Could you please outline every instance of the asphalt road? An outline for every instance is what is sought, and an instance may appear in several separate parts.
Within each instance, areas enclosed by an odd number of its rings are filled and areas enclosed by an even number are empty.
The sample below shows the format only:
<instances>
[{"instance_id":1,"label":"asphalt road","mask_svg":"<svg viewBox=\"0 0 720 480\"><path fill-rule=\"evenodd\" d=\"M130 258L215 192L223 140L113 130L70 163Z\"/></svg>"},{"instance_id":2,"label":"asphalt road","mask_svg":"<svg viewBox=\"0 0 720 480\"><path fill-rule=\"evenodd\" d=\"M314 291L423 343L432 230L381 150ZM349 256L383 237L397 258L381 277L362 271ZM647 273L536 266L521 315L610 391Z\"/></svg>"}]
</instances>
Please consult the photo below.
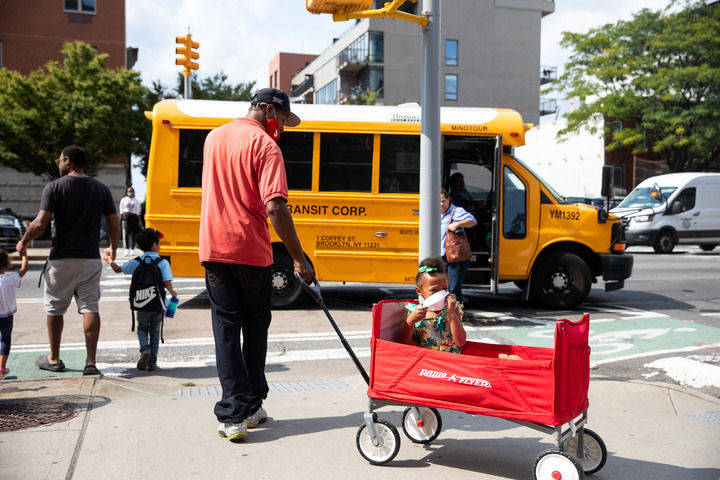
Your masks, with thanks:
<instances>
[{"instance_id":1,"label":"asphalt road","mask_svg":"<svg viewBox=\"0 0 720 480\"><path fill-rule=\"evenodd\" d=\"M720 247L713 252L703 252L695 247L678 247L672 255L656 255L649 248L637 247L630 250L635 256L634 272L623 290L605 293L601 283L593 287L587 301L575 311L548 311L522 302L519 290L509 284L502 286L498 296L475 290L469 290L466 323L469 338L490 342L551 346L554 320L558 318L578 318L584 311L591 315L590 343L593 373L610 378L625 378L670 382L692 387L720 398ZM282 377L290 363L295 369L325 377L347 375L354 369L321 310L308 298L295 309L274 311L269 348L268 370ZM202 279L177 278L174 285L182 298L176 319L166 324L167 343L161 347L159 364L214 366L214 350L209 322L209 306ZM415 292L406 285L323 284L323 296L332 314L363 362L367 363L371 305L383 298L412 298ZM126 301L129 277L115 274L105 267L101 284L103 324L99 357L105 373L121 372L133 367L137 357L136 337L129 330L129 314ZM41 291L36 285L43 263L34 261L20 289L13 350L19 356L16 362L27 365L16 370L19 376L37 374L30 360L47 346L43 324L35 320L42 317ZM63 340L63 359L83 355L81 331L67 327ZM31 317L32 328L24 322Z\"/></svg>"}]
</instances>

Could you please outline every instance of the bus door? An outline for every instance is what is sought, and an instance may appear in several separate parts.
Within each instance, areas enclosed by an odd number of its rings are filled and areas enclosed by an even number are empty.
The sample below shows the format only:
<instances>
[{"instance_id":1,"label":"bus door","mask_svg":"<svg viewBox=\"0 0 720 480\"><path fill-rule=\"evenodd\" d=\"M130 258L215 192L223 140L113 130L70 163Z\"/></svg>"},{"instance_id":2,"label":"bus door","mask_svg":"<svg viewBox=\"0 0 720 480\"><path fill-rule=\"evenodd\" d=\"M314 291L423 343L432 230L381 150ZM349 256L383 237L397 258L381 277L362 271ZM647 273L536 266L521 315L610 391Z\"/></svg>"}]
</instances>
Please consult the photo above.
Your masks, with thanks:
<instances>
[{"instance_id":1,"label":"bus door","mask_svg":"<svg viewBox=\"0 0 720 480\"><path fill-rule=\"evenodd\" d=\"M446 135L444 139L443 153L444 163L444 184L450 195L452 202L470 212L477 220L477 226L465 230L473 252L465 279L464 285L488 288L492 285L491 259L493 254L492 235L492 211L494 203L493 182L495 155L495 140L491 138Z\"/></svg>"},{"instance_id":2,"label":"bus door","mask_svg":"<svg viewBox=\"0 0 720 480\"><path fill-rule=\"evenodd\" d=\"M492 206L492 214L491 267L491 290L493 294L497 294L498 290L499 266L499 222L500 190L501 180L503 178L502 167L502 135L498 135L495 140L493 163L493 186L492 191L493 197Z\"/></svg>"}]
</instances>

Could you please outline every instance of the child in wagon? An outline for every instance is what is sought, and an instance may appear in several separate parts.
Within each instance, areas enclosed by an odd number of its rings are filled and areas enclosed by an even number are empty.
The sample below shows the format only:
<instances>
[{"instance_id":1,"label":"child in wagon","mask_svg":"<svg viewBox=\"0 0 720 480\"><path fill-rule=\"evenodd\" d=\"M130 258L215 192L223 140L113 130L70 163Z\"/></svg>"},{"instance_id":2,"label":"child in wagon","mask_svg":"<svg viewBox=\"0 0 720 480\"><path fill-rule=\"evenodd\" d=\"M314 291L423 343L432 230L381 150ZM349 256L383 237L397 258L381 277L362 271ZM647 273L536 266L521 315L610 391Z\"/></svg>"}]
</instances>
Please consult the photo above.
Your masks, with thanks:
<instances>
[{"instance_id":1,"label":"child in wagon","mask_svg":"<svg viewBox=\"0 0 720 480\"><path fill-rule=\"evenodd\" d=\"M448 294L449 281L444 262L441 257L428 257L420 262L419 269L416 278L416 290L418 294L420 303L406 303L408 314L406 321L408 325L406 343L417 346L456 353L460 353L466 339L466 333L462 324L463 311L462 304L458 302L454 294Z\"/></svg>"}]
</instances>

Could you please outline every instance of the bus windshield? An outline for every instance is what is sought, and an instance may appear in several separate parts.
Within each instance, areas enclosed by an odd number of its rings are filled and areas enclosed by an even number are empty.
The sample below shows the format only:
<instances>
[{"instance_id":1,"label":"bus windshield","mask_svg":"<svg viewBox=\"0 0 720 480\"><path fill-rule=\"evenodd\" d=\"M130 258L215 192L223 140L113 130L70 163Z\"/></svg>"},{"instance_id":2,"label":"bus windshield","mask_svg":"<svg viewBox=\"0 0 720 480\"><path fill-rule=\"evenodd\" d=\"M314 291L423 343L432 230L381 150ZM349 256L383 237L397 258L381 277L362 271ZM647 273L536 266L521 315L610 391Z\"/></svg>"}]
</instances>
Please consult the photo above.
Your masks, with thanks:
<instances>
[{"instance_id":1,"label":"bus windshield","mask_svg":"<svg viewBox=\"0 0 720 480\"><path fill-rule=\"evenodd\" d=\"M654 199L651 194L651 188L636 188L619 204L617 208L650 208L657 206L661 203ZM661 187L660 190L664 200L667 200L672 193L678 188L676 187Z\"/></svg>"}]
</instances>

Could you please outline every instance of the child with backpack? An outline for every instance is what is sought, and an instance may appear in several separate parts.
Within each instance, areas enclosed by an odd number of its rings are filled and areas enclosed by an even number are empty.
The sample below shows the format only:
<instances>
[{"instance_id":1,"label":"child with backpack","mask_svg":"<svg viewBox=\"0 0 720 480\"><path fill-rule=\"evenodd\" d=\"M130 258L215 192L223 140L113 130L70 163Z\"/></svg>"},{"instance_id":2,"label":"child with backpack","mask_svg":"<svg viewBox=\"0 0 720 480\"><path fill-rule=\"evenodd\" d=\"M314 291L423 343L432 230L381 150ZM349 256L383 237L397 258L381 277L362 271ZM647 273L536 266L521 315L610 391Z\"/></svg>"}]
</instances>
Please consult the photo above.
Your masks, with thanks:
<instances>
[{"instance_id":1,"label":"child with backpack","mask_svg":"<svg viewBox=\"0 0 720 480\"><path fill-rule=\"evenodd\" d=\"M21 256L21 266L17 272L6 272L11 266L11 262L7 253L0 247L0 380L4 379L8 374L9 370L6 365L10 351L11 343L11 335L13 327L13 317L17 310L16 303L16 291L21 285L21 279L26 273L28 269L28 258L26 253Z\"/></svg>"},{"instance_id":2,"label":"child with backpack","mask_svg":"<svg viewBox=\"0 0 720 480\"><path fill-rule=\"evenodd\" d=\"M123 273L132 275L130 290L130 302L133 315L133 328L135 311L137 314L137 332L141 356L137 363L137 369L142 370L157 371L157 357L163 319L165 315L165 289L169 291L176 302L177 294L172 284L173 277L169 262L159 256L159 242L162 237L161 233L151 228L147 228L139 232L136 236L135 241L139 248L145 253L119 266L113 261L109 262L110 267L117 273Z\"/></svg>"}]
</instances>

